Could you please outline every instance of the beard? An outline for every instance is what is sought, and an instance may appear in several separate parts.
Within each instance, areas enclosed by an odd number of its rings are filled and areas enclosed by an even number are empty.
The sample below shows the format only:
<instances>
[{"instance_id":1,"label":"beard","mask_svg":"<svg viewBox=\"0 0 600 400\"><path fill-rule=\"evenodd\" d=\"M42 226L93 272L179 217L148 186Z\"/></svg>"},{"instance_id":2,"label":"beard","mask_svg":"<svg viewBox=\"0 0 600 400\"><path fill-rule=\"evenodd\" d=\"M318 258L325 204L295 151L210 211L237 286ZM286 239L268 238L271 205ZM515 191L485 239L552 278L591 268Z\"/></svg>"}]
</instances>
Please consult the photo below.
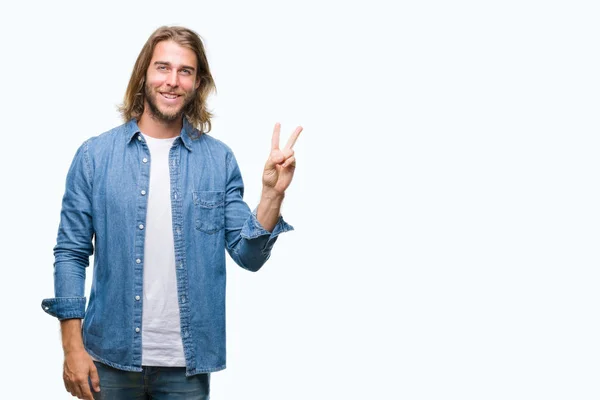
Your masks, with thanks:
<instances>
[{"instance_id":1,"label":"beard","mask_svg":"<svg viewBox=\"0 0 600 400\"><path fill-rule=\"evenodd\" d=\"M161 94L155 91L146 83L144 86L145 96L150 112L154 118L163 123L171 123L181 118L187 108L194 100L196 94L195 90L190 93L182 95L184 97L182 106L178 109L174 109L171 111L162 112L159 108L155 98Z\"/></svg>"}]
</instances>

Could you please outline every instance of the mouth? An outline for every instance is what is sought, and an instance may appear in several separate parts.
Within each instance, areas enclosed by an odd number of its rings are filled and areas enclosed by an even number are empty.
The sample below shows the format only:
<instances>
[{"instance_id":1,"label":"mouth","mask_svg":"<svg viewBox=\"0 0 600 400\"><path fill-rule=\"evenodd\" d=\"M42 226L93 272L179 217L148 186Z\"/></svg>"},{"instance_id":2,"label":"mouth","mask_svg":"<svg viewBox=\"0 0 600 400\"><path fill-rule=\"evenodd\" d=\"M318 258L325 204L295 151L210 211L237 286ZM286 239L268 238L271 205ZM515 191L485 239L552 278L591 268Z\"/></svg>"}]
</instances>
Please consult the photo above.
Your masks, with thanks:
<instances>
[{"instance_id":1,"label":"mouth","mask_svg":"<svg viewBox=\"0 0 600 400\"><path fill-rule=\"evenodd\" d=\"M160 93L162 97L168 100L174 100L180 97L180 95L173 93L162 92Z\"/></svg>"}]
</instances>

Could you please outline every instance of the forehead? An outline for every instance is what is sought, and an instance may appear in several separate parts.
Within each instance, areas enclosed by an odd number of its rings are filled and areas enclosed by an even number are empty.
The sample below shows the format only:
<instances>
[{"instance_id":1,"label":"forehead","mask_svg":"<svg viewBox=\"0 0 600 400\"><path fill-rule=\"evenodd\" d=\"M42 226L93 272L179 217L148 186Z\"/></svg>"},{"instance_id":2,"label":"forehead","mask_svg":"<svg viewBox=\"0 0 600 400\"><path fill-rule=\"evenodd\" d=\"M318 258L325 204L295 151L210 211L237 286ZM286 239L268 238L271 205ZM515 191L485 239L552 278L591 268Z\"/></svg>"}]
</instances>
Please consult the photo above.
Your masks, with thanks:
<instances>
[{"instance_id":1,"label":"forehead","mask_svg":"<svg viewBox=\"0 0 600 400\"><path fill-rule=\"evenodd\" d=\"M191 49L184 47L173 41L168 40L166 41L162 41L156 44L152 57L151 64L155 62L166 62L175 65L184 65L196 68L197 64L196 55Z\"/></svg>"}]
</instances>

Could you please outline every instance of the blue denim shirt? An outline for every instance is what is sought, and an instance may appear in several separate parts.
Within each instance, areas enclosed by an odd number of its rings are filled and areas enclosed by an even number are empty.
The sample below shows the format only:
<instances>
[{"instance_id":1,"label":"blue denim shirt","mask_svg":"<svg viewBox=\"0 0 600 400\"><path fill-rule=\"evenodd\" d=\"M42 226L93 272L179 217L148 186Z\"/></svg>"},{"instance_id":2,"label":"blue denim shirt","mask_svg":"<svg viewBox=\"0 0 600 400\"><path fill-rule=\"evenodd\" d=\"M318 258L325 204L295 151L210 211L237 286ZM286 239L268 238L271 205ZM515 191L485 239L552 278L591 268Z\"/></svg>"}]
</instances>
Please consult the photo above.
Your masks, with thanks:
<instances>
[{"instance_id":1,"label":"blue denim shirt","mask_svg":"<svg viewBox=\"0 0 600 400\"><path fill-rule=\"evenodd\" d=\"M54 269L55 298L42 300L42 309L59 319L83 318L83 339L85 348L95 359L115 368L131 371L141 371L142 353L142 316L145 225L151 157L135 120L84 141L76 153L67 176L56 246ZM187 375L217 371L226 368L225 304L226 268L225 248L237 265L256 272L267 260L278 235L293 228L280 217L271 233L262 227L243 199L244 188L240 171L231 149L218 140L197 130L184 118L184 124L169 153L172 218L181 331ZM86 268L94 252L94 273L87 310L84 295Z\"/></svg>"}]
</instances>

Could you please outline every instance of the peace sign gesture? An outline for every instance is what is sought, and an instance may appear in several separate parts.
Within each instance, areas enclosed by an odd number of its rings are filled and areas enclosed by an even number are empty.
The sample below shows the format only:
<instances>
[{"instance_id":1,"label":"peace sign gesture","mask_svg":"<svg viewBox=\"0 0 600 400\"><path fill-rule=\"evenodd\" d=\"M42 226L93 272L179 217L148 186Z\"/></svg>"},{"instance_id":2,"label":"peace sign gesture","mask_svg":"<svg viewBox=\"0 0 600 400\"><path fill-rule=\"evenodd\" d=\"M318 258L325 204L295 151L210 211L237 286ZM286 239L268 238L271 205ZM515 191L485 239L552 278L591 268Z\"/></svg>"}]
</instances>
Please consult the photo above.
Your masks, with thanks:
<instances>
[{"instance_id":1,"label":"peace sign gesture","mask_svg":"<svg viewBox=\"0 0 600 400\"><path fill-rule=\"evenodd\" d=\"M293 177L296 164L293 147L299 135L303 129L301 126L298 126L289 138L287 143L283 149L279 149L279 141L281 124L276 123L273 131L271 151L268 159L265 165L263 173L263 191L272 191L277 195L283 195L290 184Z\"/></svg>"}]
</instances>

